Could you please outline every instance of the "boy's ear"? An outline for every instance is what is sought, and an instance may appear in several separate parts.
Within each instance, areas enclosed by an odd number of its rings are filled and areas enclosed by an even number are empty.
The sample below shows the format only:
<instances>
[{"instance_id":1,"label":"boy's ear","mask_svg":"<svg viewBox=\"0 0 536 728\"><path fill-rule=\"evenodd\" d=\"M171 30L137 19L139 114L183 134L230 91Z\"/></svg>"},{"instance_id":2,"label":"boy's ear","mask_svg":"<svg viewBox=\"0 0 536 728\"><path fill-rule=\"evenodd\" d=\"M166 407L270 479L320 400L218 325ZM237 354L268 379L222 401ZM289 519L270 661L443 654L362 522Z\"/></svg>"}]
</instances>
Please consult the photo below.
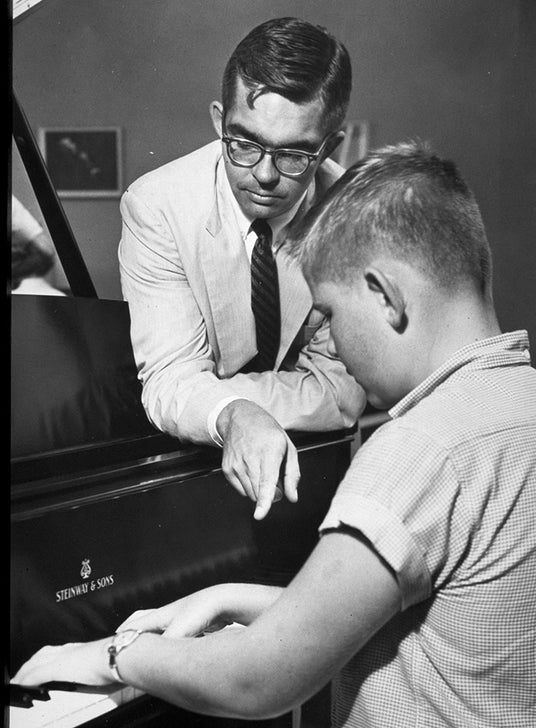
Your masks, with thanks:
<instances>
[{"instance_id":1,"label":"boy's ear","mask_svg":"<svg viewBox=\"0 0 536 728\"><path fill-rule=\"evenodd\" d=\"M210 105L209 110L213 126L216 132L217 136L221 138L223 134L223 107L221 103L217 101L213 101Z\"/></svg>"},{"instance_id":2,"label":"boy's ear","mask_svg":"<svg viewBox=\"0 0 536 728\"><path fill-rule=\"evenodd\" d=\"M393 329L402 332L407 324L406 313L406 305L402 291L395 277L374 266L368 266L365 271L365 277L369 290L373 292L377 297L378 304L381 308L385 319Z\"/></svg>"}]
</instances>

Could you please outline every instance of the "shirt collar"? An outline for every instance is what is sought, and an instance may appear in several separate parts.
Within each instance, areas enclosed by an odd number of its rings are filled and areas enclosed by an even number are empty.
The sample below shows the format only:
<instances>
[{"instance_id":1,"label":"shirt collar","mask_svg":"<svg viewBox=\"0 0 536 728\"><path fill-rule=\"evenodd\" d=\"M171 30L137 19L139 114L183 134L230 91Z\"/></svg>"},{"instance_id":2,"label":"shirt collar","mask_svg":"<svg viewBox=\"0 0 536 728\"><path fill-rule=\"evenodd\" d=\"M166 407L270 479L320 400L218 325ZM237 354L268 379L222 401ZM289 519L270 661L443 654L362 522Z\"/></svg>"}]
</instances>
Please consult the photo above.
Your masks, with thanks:
<instances>
[{"instance_id":1,"label":"shirt collar","mask_svg":"<svg viewBox=\"0 0 536 728\"><path fill-rule=\"evenodd\" d=\"M456 372L463 368L467 370L489 369L499 367L518 365L531 365L528 335L526 330L518 330L478 341L468 345L459 350L420 384L389 410L389 415L393 418L399 417L407 412L432 392L441 384Z\"/></svg>"}]
</instances>

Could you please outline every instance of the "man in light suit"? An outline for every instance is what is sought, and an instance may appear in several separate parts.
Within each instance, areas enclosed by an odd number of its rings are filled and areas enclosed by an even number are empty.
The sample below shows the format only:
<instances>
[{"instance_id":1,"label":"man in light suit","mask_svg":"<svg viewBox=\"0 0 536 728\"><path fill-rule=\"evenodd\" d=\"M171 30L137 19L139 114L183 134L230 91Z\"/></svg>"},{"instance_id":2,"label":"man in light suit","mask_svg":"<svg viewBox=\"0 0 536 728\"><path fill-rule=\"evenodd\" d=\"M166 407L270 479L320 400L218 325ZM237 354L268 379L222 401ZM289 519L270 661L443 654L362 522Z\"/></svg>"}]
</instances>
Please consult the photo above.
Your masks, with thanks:
<instances>
[{"instance_id":1,"label":"man in light suit","mask_svg":"<svg viewBox=\"0 0 536 728\"><path fill-rule=\"evenodd\" d=\"M251 31L233 52L224 73L221 102L212 102L210 112L218 140L143 176L129 187L121 201L123 228L119 254L123 294L130 307L133 348L143 386L143 402L149 418L159 429L182 440L223 446L222 470L233 486L256 502L255 519L265 517L280 485L289 500L296 501L299 469L296 451L285 430L330 430L353 426L365 405L365 395L329 345L329 327L322 315L312 309L312 297L298 266L280 249L288 230L344 171L328 158L340 141L351 88L351 64L345 47L323 29L292 17L269 20ZM273 306L279 317L273 361L267 366L258 363L264 341L253 309L251 261L259 235L252 228L258 220L269 223L270 249L276 265L279 303Z\"/></svg>"}]
</instances>

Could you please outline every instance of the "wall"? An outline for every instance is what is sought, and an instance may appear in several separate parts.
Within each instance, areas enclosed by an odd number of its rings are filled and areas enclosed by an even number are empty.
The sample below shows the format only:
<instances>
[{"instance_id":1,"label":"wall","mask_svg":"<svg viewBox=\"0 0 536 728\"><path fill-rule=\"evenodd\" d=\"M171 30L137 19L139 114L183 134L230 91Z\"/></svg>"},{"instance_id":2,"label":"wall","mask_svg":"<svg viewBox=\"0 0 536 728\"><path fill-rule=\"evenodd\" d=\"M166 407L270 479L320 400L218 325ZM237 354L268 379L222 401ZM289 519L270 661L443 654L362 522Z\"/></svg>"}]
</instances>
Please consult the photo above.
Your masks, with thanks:
<instances>
[{"instance_id":1,"label":"wall","mask_svg":"<svg viewBox=\"0 0 536 728\"><path fill-rule=\"evenodd\" d=\"M272 16L295 15L326 26L346 43L354 62L354 87L350 117L370 120L372 147L414 137L430 140L439 152L456 160L480 201L495 256L495 296L503 327L527 327L536 341L536 312L534 304L536 200L533 74L536 4L530 0L341 0L136 0L48 0L13 26L13 84L33 126L121 126L124 133L124 185L141 174L214 138L208 115L208 104L219 95L221 71L235 44L253 26ZM120 230L118 200L65 200L63 204L101 297L120 298L116 253Z\"/></svg>"}]
</instances>

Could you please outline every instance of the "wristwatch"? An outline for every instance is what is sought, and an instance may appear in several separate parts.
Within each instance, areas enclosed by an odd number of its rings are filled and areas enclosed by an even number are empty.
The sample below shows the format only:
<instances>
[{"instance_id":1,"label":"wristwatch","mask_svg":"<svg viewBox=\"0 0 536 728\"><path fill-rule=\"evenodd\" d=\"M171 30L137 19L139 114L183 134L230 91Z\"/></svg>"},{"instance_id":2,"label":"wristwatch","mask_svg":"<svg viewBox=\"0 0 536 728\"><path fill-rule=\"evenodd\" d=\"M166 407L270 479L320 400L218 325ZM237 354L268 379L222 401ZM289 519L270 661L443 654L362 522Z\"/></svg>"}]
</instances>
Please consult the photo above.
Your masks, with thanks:
<instances>
[{"instance_id":1,"label":"wristwatch","mask_svg":"<svg viewBox=\"0 0 536 728\"><path fill-rule=\"evenodd\" d=\"M118 671L116 660L117 655L123 650L135 641L145 630L139 630L129 629L115 634L107 648L109 659L108 666L114 678L117 682L124 683Z\"/></svg>"}]
</instances>

